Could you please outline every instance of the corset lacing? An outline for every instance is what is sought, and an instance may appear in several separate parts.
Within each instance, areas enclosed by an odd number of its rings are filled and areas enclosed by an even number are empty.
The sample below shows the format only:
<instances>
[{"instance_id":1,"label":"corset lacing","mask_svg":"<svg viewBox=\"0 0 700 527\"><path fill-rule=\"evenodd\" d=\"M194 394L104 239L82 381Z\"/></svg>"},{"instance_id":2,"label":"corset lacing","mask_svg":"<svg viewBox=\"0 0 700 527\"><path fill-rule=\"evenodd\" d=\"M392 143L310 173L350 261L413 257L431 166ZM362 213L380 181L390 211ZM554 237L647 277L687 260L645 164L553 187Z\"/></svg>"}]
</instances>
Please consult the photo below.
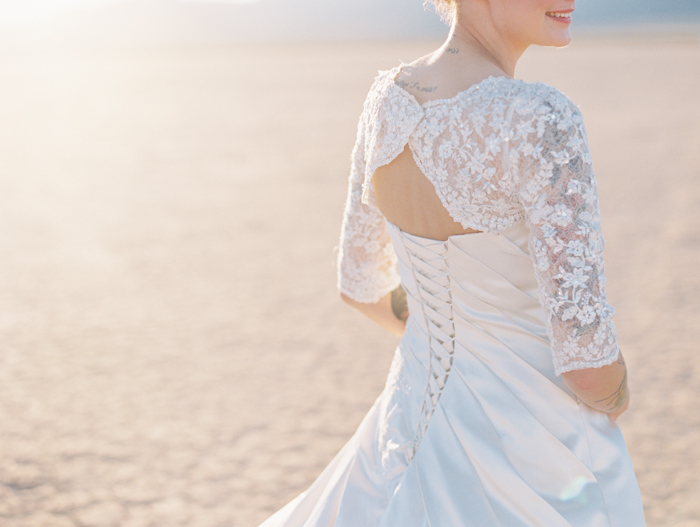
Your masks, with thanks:
<instances>
[{"instance_id":1,"label":"corset lacing","mask_svg":"<svg viewBox=\"0 0 700 527\"><path fill-rule=\"evenodd\" d=\"M424 244L420 245L412 241L410 236L403 235L404 246L411 259L416 284L421 298L417 299L420 303L428 332L430 355L428 380L422 405L417 430L411 447L407 453L407 462L412 459L424 435L442 391L446 383L452 366L454 349L454 329L449 271L447 260L447 242L436 242L427 246Z\"/></svg>"}]
</instances>

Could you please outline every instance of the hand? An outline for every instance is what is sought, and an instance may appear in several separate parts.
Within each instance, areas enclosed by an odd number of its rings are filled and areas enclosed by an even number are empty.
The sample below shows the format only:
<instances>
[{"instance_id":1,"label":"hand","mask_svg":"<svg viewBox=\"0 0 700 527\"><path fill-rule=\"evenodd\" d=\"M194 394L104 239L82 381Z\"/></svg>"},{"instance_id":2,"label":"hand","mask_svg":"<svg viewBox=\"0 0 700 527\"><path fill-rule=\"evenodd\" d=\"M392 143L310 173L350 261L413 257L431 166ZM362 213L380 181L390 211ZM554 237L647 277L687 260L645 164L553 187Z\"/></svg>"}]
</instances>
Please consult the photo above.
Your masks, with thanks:
<instances>
[{"instance_id":1,"label":"hand","mask_svg":"<svg viewBox=\"0 0 700 527\"><path fill-rule=\"evenodd\" d=\"M580 400L592 408L607 414L614 420L625 411L629 403L629 395L627 383L627 368L621 352L616 361L611 364L594 368L586 368L562 373L562 379Z\"/></svg>"},{"instance_id":2,"label":"hand","mask_svg":"<svg viewBox=\"0 0 700 527\"><path fill-rule=\"evenodd\" d=\"M626 411L629 405L630 398L629 391L627 388L626 392L626 396L624 401L618 410L617 410L613 413L608 414L609 417L614 421L616 421L619 416Z\"/></svg>"}]
</instances>

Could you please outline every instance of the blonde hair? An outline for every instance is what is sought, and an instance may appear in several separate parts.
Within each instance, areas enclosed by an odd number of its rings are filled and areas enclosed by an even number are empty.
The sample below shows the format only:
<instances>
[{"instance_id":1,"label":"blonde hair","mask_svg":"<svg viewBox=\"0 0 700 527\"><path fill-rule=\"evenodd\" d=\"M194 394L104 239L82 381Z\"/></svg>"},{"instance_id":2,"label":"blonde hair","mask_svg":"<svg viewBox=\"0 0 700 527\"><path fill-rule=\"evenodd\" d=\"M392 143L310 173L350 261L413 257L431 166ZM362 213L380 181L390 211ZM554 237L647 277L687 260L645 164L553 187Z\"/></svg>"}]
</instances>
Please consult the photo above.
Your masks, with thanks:
<instances>
[{"instance_id":1,"label":"blonde hair","mask_svg":"<svg viewBox=\"0 0 700 527\"><path fill-rule=\"evenodd\" d=\"M424 0L424 6L431 6L438 14L443 21L450 24L455 17L458 3L459 0Z\"/></svg>"}]
</instances>

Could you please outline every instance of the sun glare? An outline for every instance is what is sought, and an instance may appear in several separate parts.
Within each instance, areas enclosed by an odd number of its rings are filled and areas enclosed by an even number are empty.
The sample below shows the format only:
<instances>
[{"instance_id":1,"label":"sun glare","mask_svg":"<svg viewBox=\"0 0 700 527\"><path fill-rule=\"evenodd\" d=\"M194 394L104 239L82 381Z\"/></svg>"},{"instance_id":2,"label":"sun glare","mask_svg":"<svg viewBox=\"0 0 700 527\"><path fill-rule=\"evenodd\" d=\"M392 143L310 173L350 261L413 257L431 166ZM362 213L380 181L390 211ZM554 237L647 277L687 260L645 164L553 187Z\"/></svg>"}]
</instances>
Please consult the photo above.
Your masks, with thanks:
<instances>
[{"instance_id":1,"label":"sun glare","mask_svg":"<svg viewBox=\"0 0 700 527\"><path fill-rule=\"evenodd\" d=\"M28 23L66 11L73 11L77 9L95 7L103 5L124 3L129 0L0 0L0 27L11 27ZM222 4L245 5L257 3L263 0L171 0L175 3L209 3Z\"/></svg>"},{"instance_id":2,"label":"sun glare","mask_svg":"<svg viewBox=\"0 0 700 527\"><path fill-rule=\"evenodd\" d=\"M263 0L178 0L182 3L210 3L229 4L233 4L240 5L257 3Z\"/></svg>"},{"instance_id":3,"label":"sun glare","mask_svg":"<svg viewBox=\"0 0 700 527\"><path fill-rule=\"evenodd\" d=\"M69 11L77 8L103 5L117 3L124 0L0 0L0 24L7 25L28 22L65 11Z\"/></svg>"}]
</instances>

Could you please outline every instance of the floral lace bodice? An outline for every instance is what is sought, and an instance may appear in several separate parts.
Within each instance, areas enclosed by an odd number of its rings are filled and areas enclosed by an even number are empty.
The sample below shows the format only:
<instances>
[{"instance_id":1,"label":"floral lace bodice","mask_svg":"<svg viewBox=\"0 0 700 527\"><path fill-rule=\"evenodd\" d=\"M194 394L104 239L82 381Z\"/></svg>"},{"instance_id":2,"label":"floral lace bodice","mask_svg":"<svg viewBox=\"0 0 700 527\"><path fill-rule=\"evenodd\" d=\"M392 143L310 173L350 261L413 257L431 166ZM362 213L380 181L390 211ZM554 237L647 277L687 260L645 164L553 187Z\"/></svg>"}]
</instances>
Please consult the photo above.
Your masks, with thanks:
<instances>
[{"instance_id":1,"label":"floral lace bodice","mask_svg":"<svg viewBox=\"0 0 700 527\"><path fill-rule=\"evenodd\" d=\"M448 213L465 228L497 233L520 221L525 221L530 231L529 248L547 321L556 373L608 364L617 358L618 350L612 318L614 311L606 300L599 210L595 180L582 117L577 107L564 95L550 86L523 82L506 77L491 77L451 98L436 100L420 105L413 96L393 82L400 68L380 73L368 94L358 128L341 237L339 256L339 286L341 291L359 302L375 302L400 285L395 256L382 214L375 204L371 181L375 169L392 161L408 144L419 168L432 183Z\"/></svg>"}]
</instances>

